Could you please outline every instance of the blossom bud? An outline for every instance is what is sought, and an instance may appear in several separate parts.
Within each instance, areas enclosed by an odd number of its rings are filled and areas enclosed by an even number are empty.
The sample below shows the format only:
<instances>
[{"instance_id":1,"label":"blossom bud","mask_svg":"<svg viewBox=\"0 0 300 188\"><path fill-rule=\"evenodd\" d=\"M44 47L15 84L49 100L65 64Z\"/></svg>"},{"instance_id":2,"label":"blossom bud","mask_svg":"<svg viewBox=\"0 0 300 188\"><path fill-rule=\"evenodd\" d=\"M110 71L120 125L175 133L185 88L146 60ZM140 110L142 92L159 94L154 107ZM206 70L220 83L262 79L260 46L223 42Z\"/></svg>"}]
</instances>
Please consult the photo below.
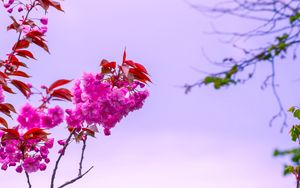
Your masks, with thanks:
<instances>
[{"instance_id":1,"label":"blossom bud","mask_svg":"<svg viewBox=\"0 0 300 188\"><path fill-rule=\"evenodd\" d=\"M13 11L13 9L11 8L7 10L8 13L12 13Z\"/></svg>"},{"instance_id":2,"label":"blossom bud","mask_svg":"<svg viewBox=\"0 0 300 188\"><path fill-rule=\"evenodd\" d=\"M48 23L48 18L44 17L43 16L40 20L40 21L43 25L47 25Z\"/></svg>"},{"instance_id":3,"label":"blossom bud","mask_svg":"<svg viewBox=\"0 0 300 188\"><path fill-rule=\"evenodd\" d=\"M18 11L18 12L22 12L23 11L23 7L21 6L19 6Z\"/></svg>"}]
</instances>

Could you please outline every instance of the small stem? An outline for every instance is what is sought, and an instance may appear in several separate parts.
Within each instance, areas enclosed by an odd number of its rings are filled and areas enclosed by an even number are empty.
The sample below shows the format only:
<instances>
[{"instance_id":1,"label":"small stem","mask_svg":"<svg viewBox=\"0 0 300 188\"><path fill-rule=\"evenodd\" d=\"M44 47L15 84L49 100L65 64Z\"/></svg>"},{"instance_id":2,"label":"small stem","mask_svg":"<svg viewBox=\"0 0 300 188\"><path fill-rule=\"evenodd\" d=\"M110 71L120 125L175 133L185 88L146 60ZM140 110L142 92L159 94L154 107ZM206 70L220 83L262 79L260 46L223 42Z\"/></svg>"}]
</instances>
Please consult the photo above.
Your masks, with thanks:
<instances>
[{"instance_id":1,"label":"small stem","mask_svg":"<svg viewBox=\"0 0 300 188\"><path fill-rule=\"evenodd\" d=\"M27 179L28 187L31 188L32 188L32 186L30 180L29 174L25 171L25 174Z\"/></svg>"},{"instance_id":2,"label":"small stem","mask_svg":"<svg viewBox=\"0 0 300 188\"><path fill-rule=\"evenodd\" d=\"M66 186L75 182L80 179L84 176L91 170L93 169L93 166L89 168L86 172L79 176L73 179L58 187L58 188L62 188Z\"/></svg>"},{"instance_id":3,"label":"small stem","mask_svg":"<svg viewBox=\"0 0 300 188\"><path fill-rule=\"evenodd\" d=\"M72 132L71 131L69 136L70 137L68 137L64 146L61 153L60 154L55 164L55 167L54 167L51 179L51 183L50 188L54 188L54 182L55 178L59 163L61 159L64 154L66 149L68 146L72 136L75 130L74 128Z\"/></svg>"},{"instance_id":4,"label":"small stem","mask_svg":"<svg viewBox=\"0 0 300 188\"><path fill-rule=\"evenodd\" d=\"M87 139L88 138L83 139L83 145L82 150L81 157L79 165L79 169L78 176L81 176L82 175L82 171L84 156L85 151L86 147L86 143Z\"/></svg>"}]
</instances>

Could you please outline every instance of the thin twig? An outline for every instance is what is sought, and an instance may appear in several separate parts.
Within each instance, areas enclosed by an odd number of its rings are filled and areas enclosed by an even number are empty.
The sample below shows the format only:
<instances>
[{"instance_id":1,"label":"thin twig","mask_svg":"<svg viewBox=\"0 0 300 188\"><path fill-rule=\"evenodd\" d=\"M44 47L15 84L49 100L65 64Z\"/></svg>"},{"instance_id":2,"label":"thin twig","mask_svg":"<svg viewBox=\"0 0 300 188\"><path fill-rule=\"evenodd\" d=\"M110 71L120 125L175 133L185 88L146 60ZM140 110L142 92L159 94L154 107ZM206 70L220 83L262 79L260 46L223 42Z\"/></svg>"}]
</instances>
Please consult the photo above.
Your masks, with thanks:
<instances>
[{"instance_id":1,"label":"thin twig","mask_svg":"<svg viewBox=\"0 0 300 188\"><path fill-rule=\"evenodd\" d=\"M29 174L25 171L25 174L27 179L28 187L31 188L32 188L32 186L30 180Z\"/></svg>"},{"instance_id":2,"label":"thin twig","mask_svg":"<svg viewBox=\"0 0 300 188\"><path fill-rule=\"evenodd\" d=\"M279 109L278 113L273 116L270 121L269 124L271 126L273 125L273 121L278 118L282 116L283 116L283 121L281 131L282 132L284 128L288 126L287 121L287 115L284 108L280 97L276 88L275 75L276 75L275 68L274 60L271 61L272 68L271 81L271 85L273 94L275 97L278 104Z\"/></svg>"},{"instance_id":3,"label":"thin twig","mask_svg":"<svg viewBox=\"0 0 300 188\"><path fill-rule=\"evenodd\" d=\"M50 188L54 188L54 182L55 178L59 163L61 159L64 154L66 149L68 146L72 136L75 130L75 128L72 132L71 130L69 137L68 137L64 146L61 153L60 154L55 164L55 167L54 167L51 179L51 183Z\"/></svg>"},{"instance_id":4,"label":"thin twig","mask_svg":"<svg viewBox=\"0 0 300 188\"><path fill-rule=\"evenodd\" d=\"M75 182L80 179L84 176L91 170L93 169L93 166L89 168L86 172L79 176L77 176L77 177L73 179L58 187L58 188L62 188L66 186Z\"/></svg>"},{"instance_id":5,"label":"thin twig","mask_svg":"<svg viewBox=\"0 0 300 188\"><path fill-rule=\"evenodd\" d=\"M82 148L81 157L79 165L79 169L78 176L81 176L82 174L83 163L85 150L86 148L86 144L87 138L85 139L83 139L83 144Z\"/></svg>"}]
</instances>

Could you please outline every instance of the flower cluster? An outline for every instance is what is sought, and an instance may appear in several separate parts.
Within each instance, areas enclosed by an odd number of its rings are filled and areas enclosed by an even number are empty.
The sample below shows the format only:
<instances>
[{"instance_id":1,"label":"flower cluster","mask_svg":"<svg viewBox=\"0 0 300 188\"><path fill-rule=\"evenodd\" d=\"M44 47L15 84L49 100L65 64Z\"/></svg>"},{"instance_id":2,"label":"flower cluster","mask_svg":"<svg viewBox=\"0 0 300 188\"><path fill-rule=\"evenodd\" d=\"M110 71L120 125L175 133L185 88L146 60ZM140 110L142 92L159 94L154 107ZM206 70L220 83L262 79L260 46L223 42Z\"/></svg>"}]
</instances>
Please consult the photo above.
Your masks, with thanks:
<instances>
[{"instance_id":1,"label":"flower cluster","mask_svg":"<svg viewBox=\"0 0 300 188\"><path fill-rule=\"evenodd\" d=\"M82 80L76 80L73 90L73 103L75 104L75 108L66 110L68 115L66 119L67 123L70 127L75 128L80 131L83 126L99 125L103 127L105 135L110 135L110 129L114 127L123 117L127 116L129 112L136 110L142 107L145 100L149 94L147 90L140 91L136 90L139 85L143 85L136 82L122 81L122 84L117 85L107 81L102 74L85 73L82 78Z\"/></svg>"},{"instance_id":2,"label":"flower cluster","mask_svg":"<svg viewBox=\"0 0 300 188\"><path fill-rule=\"evenodd\" d=\"M33 128L39 128L50 129L55 127L64 121L64 112L62 108L58 106L56 106L47 110L42 110L39 108L35 108L31 106L31 105L27 103L22 107L18 116L17 119L21 128L24 129L29 130Z\"/></svg>"},{"instance_id":3,"label":"flower cluster","mask_svg":"<svg viewBox=\"0 0 300 188\"><path fill-rule=\"evenodd\" d=\"M44 171L47 166L45 165L51 161L48 157L49 149L53 147L54 139L48 139L47 134L43 130L35 128L28 131L24 134L19 133L20 130L16 129L3 129L1 137L2 138L0 148L0 163L2 164L1 169L6 171L8 167L15 167L16 172L21 173L24 169L28 173L35 172L39 170Z\"/></svg>"},{"instance_id":4,"label":"flower cluster","mask_svg":"<svg viewBox=\"0 0 300 188\"><path fill-rule=\"evenodd\" d=\"M17 118L19 124L16 128L10 129L2 129L0 133L1 142L0 147L0 163L2 164L1 169L4 170L11 166L16 167L16 171L20 173L24 170L29 173L34 172L40 170L42 171L46 169L46 164L50 162L50 159L48 158L49 150L53 147L54 139L50 139L46 136L49 135L43 130L52 128L63 122L64 118L64 113L63 109L58 106L51 108L45 109L32 107L30 104L25 104L21 109Z\"/></svg>"}]
</instances>

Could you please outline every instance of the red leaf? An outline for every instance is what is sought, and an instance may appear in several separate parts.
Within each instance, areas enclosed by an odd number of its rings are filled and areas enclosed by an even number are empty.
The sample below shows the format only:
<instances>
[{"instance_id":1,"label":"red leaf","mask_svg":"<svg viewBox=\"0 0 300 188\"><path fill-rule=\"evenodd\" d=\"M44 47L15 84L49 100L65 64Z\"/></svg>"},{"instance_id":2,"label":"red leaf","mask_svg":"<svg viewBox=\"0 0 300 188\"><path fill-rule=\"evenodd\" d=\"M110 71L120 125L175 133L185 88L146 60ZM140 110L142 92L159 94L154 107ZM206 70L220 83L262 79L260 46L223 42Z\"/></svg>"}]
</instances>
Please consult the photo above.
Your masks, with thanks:
<instances>
[{"instance_id":1,"label":"red leaf","mask_svg":"<svg viewBox=\"0 0 300 188\"><path fill-rule=\"evenodd\" d=\"M37 30L32 30L34 31L30 31L30 32L26 34L26 36L32 38L37 37L41 38L44 34L41 32Z\"/></svg>"},{"instance_id":2,"label":"red leaf","mask_svg":"<svg viewBox=\"0 0 300 188\"><path fill-rule=\"evenodd\" d=\"M66 84L70 83L72 80L63 79L59 79L61 80L58 80L51 84L50 88L49 86L49 91L53 90L53 89Z\"/></svg>"},{"instance_id":3,"label":"red leaf","mask_svg":"<svg viewBox=\"0 0 300 188\"><path fill-rule=\"evenodd\" d=\"M60 3L55 1L51 1L50 0L51 4L49 4L58 10L64 12L64 11L61 7Z\"/></svg>"},{"instance_id":4,"label":"red leaf","mask_svg":"<svg viewBox=\"0 0 300 188\"><path fill-rule=\"evenodd\" d=\"M9 103L1 103L0 106L2 108L8 109L8 110L13 112L16 113L17 113L13 105Z\"/></svg>"},{"instance_id":5,"label":"red leaf","mask_svg":"<svg viewBox=\"0 0 300 188\"><path fill-rule=\"evenodd\" d=\"M31 43L27 40L23 39L19 41L15 43L15 44L12 49L13 50L21 49L24 48L28 48L30 44Z\"/></svg>"},{"instance_id":6,"label":"red leaf","mask_svg":"<svg viewBox=\"0 0 300 188\"><path fill-rule=\"evenodd\" d=\"M27 84L24 83L24 82L17 80L11 80L11 84L13 84L18 90L22 92L22 94L26 97L28 97L28 95L31 91Z\"/></svg>"},{"instance_id":7,"label":"red leaf","mask_svg":"<svg viewBox=\"0 0 300 188\"><path fill-rule=\"evenodd\" d=\"M150 78L146 75L138 70L139 69L134 68L130 68L132 69L129 69L129 73L131 73L134 77L135 79L140 81L144 83L149 82L147 81L151 82Z\"/></svg>"},{"instance_id":8,"label":"red leaf","mask_svg":"<svg viewBox=\"0 0 300 188\"><path fill-rule=\"evenodd\" d=\"M6 82L6 78L8 78L8 76L4 73L0 71L0 85L3 84L7 83Z\"/></svg>"},{"instance_id":9,"label":"red leaf","mask_svg":"<svg viewBox=\"0 0 300 188\"><path fill-rule=\"evenodd\" d=\"M44 129L37 128L33 128L29 130L23 135L23 138L26 140L30 139L34 139L39 138L43 140L47 140L47 135L50 135L43 130Z\"/></svg>"},{"instance_id":10,"label":"red leaf","mask_svg":"<svg viewBox=\"0 0 300 188\"><path fill-rule=\"evenodd\" d=\"M18 76L28 78L32 76L30 76L26 73L22 71L14 71L14 72L9 75L16 76Z\"/></svg>"},{"instance_id":11,"label":"red leaf","mask_svg":"<svg viewBox=\"0 0 300 188\"><path fill-rule=\"evenodd\" d=\"M105 59L103 59L100 64L100 66L107 68L115 69L116 67L116 62L110 62Z\"/></svg>"},{"instance_id":12,"label":"red leaf","mask_svg":"<svg viewBox=\"0 0 300 188\"><path fill-rule=\"evenodd\" d=\"M17 67L21 66L24 67L28 68L28 67L25 63L18 61L15 61L11 62L13 66L14 65Z\"/></svg>"},{"instance_id":13,"label":"red leaf","mask_svg":"<svg viewBox=\"0 0 300 188\"><path fill-rule=\"evenodd\" d=\"M17 50L16 53L17 51L16 55L22 56L22 57L35 59L35 58L31 52L27 50Z\"/></svg>"},{"instance_id":14,"label":"red leaf","mask_svg":"<svg viewBox=\"0 0 300 188\"><path fill-rule=\"evenodd\" d=\"M87 128L82 128L82 130L86 132L86 134L90 136L95 137L95 132Z\"/></svg>"},{"instance_id":15,"label":"red leaf","mask_svg":"<svg viewBox=\"0 0 300 188\"><path fill-rule=\"evenodd\" d=\"M38 46L39 46L45 50L46 52L50 53L49 50L49 49L46 43L44 43L44 40L42 38L38 37L32 37L31 40L32 38L32 42Z\"/></svg>"},{"instance_id":16,"label":"red leaf","mask_svg":"<svg viewBox=\"0 0 300 188\"><path fill-rule=\"evenodd\" d=\"M11 117L11 113L10 113L11 111L15 113L16 113L16 111L13 105L8 103L1 103L0 106L0 112L1 112L10 117Z\"/></svg>"},{"instance_id":17,"label":"red leaf","mask_svg":"<svg viewBox=\"0 0 300 188\"><path fill-rule=\"evenodd\" d=\"M134 62L131 60L127 60L126 59L125 64L130 66L134 68L136 67Z\"/></svg>"},{"instance_id":18,"label":"red leaf","mask_svg":"<svg viewBox=\"0 0 300 188\"><path fill-rule=\"evenodd\" d=\"M0 124L1 124L6 128L8 128L8 124L6 120L4 118L0 117Z\"/></svg>"},{"instance_id":19,"label":"red leaf","mask_svg":"<svg viewBox=\"0 0 300 188\"><path fill-rule=\"evenodd\" d=\"M58 10L62 11L64 12L61 7L60 5L61 4L55 1L49 0L39 0L40 6L46 11L48 10L50 6L51 6L57 9Z\"/></svg>"},{"instance_id":20,"label":"red leaf","mask_svg":"<svg viewBox=\"0 0 300 188\"><path fill-rule=\"evenodd\" d=\"M19 132L15 129L2 129L2 131L6 132L2 137L2 141L13 139L19 139L20 135Z\"/></svg>"},{"instance_id":21,"label":"red leaf","mask_svg":"<svg viewBox=\"0 0 300 188\"><path fill-rule=\"evenodd\" d=\"M126 60L126 47L123 54L123 59L122 64L124 64Z\"/></svg>"},{"instance_id":22,"label":"red leaf","mask_svg":"<svg viewBox=\"0 0 300 188\"><path fill-rule=\"evenodd\" d=\"M148 74L148 73L145 67L142 65L138 63L135 63L136 68L142 72Z\"/></svg>"},{"instance_id":23,"label":"red leaf","mask_svg":"<svg viewBox=\"0 0 300 188\"><path fill-rule=\"evenodd\" d=\"M8 87L6 83L1 83L1 85L4 91L9 92L7 93L15 94L15 92L13 92L13 90L9 87Z\"/></svg>"},{"instance_id":24,"label":"red leaf","mask_svg":"<svg viewBox=\"0 0 300 188\"><path fill-rule=\"evenodd\" d=\"M65 88L59 88L61 89L57 89L52 92L51 96L54 97L67 100L70 101L72 101L72 98L73 96L69 90Z\"/></svg>"},{"instance_id":25,"label":"red leaf","mask_svg":"<svg viewBox=\"0 0 300 188\"><path fill-rule=\"evenodd\" d=\"M17 31L19 29L20 25L19 23L18 25L18 23L13 16L10 16L10 17L13 21L13 23L7 27L7 31L13 29Z\"/></svg>"}]
</instances>

